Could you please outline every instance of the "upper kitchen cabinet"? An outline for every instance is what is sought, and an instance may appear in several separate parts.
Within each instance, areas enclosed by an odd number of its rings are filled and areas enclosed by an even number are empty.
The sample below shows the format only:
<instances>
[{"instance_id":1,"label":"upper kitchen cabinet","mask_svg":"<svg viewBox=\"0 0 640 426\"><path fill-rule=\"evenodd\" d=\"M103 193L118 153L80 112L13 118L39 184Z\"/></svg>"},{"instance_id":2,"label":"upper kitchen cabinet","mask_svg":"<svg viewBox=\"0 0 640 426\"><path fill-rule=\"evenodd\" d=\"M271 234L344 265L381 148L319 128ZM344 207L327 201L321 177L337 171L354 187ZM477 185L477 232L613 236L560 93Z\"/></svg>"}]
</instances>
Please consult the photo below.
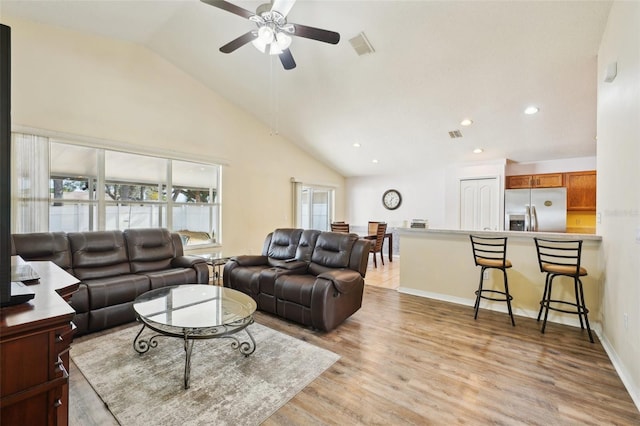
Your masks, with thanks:
<instances>
[{"instance_id":1,"label":"upper kitchen cabinet","mask_svg":"<svg viewBox=\"0 0 640 426\"><path fill-rule=\"evenodd\" d=\"M506 189L539 188L549 188L564 187L564 173L550 173L548 174L525 175L507 176L506 179Z\"/></svg>"},{"instance_id":2,"label":"upper kitchen cabinet","mask_svg":"<svg viewBox=\"0 0 640 426\"><path fill-rule=\"evenodd\" d=\"M596 211L596 171L583 171L581 172L571 172L565 174L567 193L567 211Z\"/></svg>"}]
</instances>

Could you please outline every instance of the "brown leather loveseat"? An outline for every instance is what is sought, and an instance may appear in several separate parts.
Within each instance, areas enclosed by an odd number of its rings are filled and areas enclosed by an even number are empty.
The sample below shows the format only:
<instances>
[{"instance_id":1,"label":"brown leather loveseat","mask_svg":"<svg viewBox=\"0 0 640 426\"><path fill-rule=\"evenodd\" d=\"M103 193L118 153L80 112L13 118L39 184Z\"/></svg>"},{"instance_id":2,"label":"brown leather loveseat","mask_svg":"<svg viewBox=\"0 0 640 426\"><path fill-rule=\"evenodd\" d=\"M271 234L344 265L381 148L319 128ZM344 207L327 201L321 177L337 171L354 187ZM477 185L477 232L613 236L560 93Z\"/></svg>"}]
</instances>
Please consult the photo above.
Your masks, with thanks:
<instances>
[{"instance_id":1,"label":"brown leather loveseat","mask_svg":"<svg viewBox=\"0 0 640 426\"><path fill-rule=\"evenodd\" d=\"M332 330L361 308L364 288L364 280L369 254L370 241L359 239L357 235L297 229L277 229L266 237L261 255L234 256L225 266L223 280L225 286L239 290L251 296L258 303L258 309L324 331Z\"/></svg>"},{"instance_id":2,"label":"brown leather loveseat","mask_svg":"<svg viewBox=\"0 0 640 426\"><path fill-rule=\"evenodd\" d=\"M166 286L190 283L208 284L209 280L209 270L205 260L195 256L184 256L182 243L179 235L162 228L130 229L124 231L66 232L12 234L12 255L20 255L25 261L49 260L76 277L81 281L78 291L71 297L70 304L76 311L74 322L77 327L77 334L85 334L133 321L135 317L133 302L136 297L149 290Z\"/></svg>"}]
</instances>

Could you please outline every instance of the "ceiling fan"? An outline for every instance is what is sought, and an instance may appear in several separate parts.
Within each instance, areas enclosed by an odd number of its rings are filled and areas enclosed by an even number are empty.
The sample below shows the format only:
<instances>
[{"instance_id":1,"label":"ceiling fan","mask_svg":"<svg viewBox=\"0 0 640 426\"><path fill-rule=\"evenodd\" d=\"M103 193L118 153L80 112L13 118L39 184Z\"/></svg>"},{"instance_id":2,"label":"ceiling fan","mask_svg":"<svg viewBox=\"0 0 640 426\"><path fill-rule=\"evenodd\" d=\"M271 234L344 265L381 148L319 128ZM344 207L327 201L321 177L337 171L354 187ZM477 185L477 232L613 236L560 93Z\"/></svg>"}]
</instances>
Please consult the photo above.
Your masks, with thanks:
<instances>
[{"instance_id":1,"label":"ceiling fan","mask_svg":"<svg viewBox=\"0 0 640 426\"><path fill-rule=\"evenodd\" d=\"M248 19L256 24L258 28L246 33L226 44L219 49L222 53L230 53L250 42L261 52L273 55L278 55L284 68L288 70L295 68L296 64L289 48L292 40L291 36L297 36L337 45L340 39L340 33L298 24L288 23L286 17L296 0L273 0L269 3L260 5L255 13L223 0L200 0L205 3Z\"/></svg>"}]
</instances>

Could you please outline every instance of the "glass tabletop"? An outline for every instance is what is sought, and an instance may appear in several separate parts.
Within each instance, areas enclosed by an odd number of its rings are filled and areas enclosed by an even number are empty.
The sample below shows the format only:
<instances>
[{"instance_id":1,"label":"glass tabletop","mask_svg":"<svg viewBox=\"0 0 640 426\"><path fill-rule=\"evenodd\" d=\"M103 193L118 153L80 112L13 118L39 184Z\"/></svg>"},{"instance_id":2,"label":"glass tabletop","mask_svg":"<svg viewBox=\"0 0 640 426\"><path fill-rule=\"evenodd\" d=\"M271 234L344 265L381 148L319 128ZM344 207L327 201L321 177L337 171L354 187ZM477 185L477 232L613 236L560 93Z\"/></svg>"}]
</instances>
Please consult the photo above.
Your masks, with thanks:
<instances>
[{"instance_id":1,"label":"glass tabletop","mask_svg":"<svg viewBox=\"0 0 640 426\"><path fill-rule=\"evenodd\" d=\"M195 253L191 255L200 257L204 259L208 264L212 265L216 265L220 264L221 265L225 264L231 257L231 256L223 254L222 252L213 252L209 253Z\"/></svg>"},{"instance_id":2,"label":"glass tabletop","mask_svg":"<svg viewBox=\"0 0 640 426\"><path fill-rule=\"evenodd\" d=\"M252 316L256 309L256 302L249 296L238 291L224 287L199 284L191 285L186 284L177 286L162 288L146 292L134 300L134 310L144 321L177 328L208 328L232 324L246 319Z\"/></svg>"}]
</instances>

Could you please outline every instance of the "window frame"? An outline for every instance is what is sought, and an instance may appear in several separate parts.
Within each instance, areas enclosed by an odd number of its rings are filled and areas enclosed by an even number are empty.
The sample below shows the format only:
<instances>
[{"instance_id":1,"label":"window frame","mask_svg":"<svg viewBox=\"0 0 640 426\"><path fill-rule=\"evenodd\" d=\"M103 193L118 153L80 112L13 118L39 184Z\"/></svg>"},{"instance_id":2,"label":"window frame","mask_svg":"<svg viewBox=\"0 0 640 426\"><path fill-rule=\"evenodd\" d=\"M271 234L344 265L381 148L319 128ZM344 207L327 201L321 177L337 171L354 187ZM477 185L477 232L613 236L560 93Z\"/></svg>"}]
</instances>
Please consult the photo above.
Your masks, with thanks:
<instances>
[{"instance_id":1,"label":"window frame","mask_svg":"<svg viewBox=\"0 0 640 426\"><path fill-rule=\"evenodd\" d=\"M156 223L158 227L168 228L173 232L178 231L172 228L173 207L185 205L207 207L208 233L217 232L216 236L205 243L184 246L185 251L194 249L219 248L222 244L222 192L221 188L223 163L198 160L178 156L173 153L142 152L83 141L77 141L70 138L49 137L41 136L41 132L32 132L16 131L12 133L38 136L42 138L40 143L46 146L48 158L46 176L49 195L47 202L47 231L52 232L52 208L72 205L85 206L89 209L87 220L89 231L115 229L108 225L108 206L133 206L137 205L154 206L158 208L152 223ZM114 178L105 178L106 163L105 154L110 151L156 158L165 162L166 180L159 182L136 182ZM176 187L209 191L208 202L185 202L173 201L171 194L173 190L172 179L172 165L176 161L206 169L205 174L212 173L206 185L196 184L192 188L182 184ZM73 173L58 169L52 174L52 154L51 150L52 144L91 148L96 150L96 176L77 176ZM106 197L106 184L119 184L152 187L157 186L158 199L126 200L111 200ZM87 186L95 185L94 191L90 192L88 199L59 199L54 197L54 181L64 179L87 180ZM25 200L20 197L12 196L12 204L17 203L24 204ZM12 232L37 232L40 230L12 229ZM73 232L77 230L69 230L64 232ZM117 229L123 228L117 224Z\"/></svg>"}]
</instances>

